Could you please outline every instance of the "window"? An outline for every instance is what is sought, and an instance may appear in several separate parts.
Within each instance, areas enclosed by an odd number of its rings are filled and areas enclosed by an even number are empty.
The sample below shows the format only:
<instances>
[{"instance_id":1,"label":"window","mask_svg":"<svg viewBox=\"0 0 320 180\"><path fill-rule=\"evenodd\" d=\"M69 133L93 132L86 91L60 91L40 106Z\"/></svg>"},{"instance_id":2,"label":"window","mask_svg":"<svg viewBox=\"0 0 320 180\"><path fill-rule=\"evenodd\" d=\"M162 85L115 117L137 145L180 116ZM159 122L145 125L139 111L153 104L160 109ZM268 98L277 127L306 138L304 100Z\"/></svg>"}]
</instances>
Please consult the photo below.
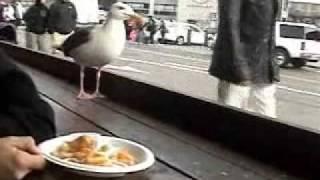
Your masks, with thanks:
<instances>
[{"instance_id":1,"label":"window","mask_svg":"<svg viewBox=\"0 0 320 180\"><path fill-rule=\"evenodd\" d=\"M188 26L188 29L189 27L192 31L196 32L200 32L201 31L197 28L192 26Z\"/></svg>"},{"instance_id":2,"label":"window","mask_svg":"<svg viewBox=\"0 0 320 180\"><path fill-rule=\"evenodd\" d=\"M304 27L302 26L297 26L285 25L281 25L280 28L280 36L286 38L303 39L304 39Z\"/></svg>"},{"instance_id":3,"label":"window","mask_svg":"<svg viewBox=\"0 0 320 180\"><path fill-rule=\"evenodd\" d=\"M320 31L312 31L306 34L306 38L307 40L311 40L320 41Z\"/></svg>"}]
</instances>

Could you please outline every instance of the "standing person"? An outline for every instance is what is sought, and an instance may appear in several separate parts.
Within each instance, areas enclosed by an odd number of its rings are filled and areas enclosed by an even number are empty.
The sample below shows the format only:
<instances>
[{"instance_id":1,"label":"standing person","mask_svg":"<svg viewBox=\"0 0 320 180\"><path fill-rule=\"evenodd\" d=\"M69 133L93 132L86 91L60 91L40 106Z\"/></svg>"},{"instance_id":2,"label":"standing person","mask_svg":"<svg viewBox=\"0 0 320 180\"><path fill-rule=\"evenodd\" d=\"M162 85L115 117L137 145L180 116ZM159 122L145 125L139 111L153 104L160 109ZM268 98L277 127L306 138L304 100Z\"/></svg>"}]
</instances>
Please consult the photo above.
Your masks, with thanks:
<instances>
[{"instance_id":1,"label":"standing person","mask_svg":"<svg viewBox=\"0 0 320 180\"><path fill-rule=\"evenodd\" d=\"M23 7L20 1L21 0L14 0L13 3L14 12L15 20L15 24L16 26L20 26L23 18Z\"/></svg>"},{"instance_id":2,"label":"standing person","mask_svg":"<svg viewBox=\"0 0 320 180\"><path fill-rule=\"evenodd\" d=\"M4 2L6 3L2 3L1 9L2 7L2 14L1 12L3 22L7 22L10 23L15 24L15 19L16 21L14 7L10 4L12 3L8 3Z\"/></svg>"},{"instance_id":3,"label":"standing person","mask_svg":"<svg viewBox=\"0 0 320 180\"><path fill-rule=\"evenodd\" d=\"M50 53L51 50L50 45L50 39L47 33L48 31L48 24L49 10L48 10L43 1L45 0L35 0L35 1L34 5L30 7L27 11L24 16L24 19L26 23L26 30L27 32L26 37L27 47L33 49L43 51L49 53Z\"/></svg>"},{"instance_id":4,"label":"standing person","mask_svg":"<svg viewBox=\"0 0 320 180\"><path fill-rule=\"evenodd\" d=\"M262 114L272 117L276 117L276 101L275 97L276 87L275 83L279 81L279 68L273 60L272 55L274 44L274 27L278 6L277 0L219 0L219 23L218 34L211 65L208 72L219 79L218 88L218 101L222 103L240 108L248 108L248 100L251 95L254 99L254 110Z\"/></svg>"},{"instance_id":5,"label":"standing person","mask_svg":"<svg viewBox=\"0 0 320 180\"><path fill-rule=\"evenodd\" d=\"M77 18L77 12L74 4L68 0L57 0L50 6L49 11L49 19L48 23L49 29L49 33L52 34L52 46L54 49L53 53L55 53L57 48L59 48L62 44L71 34L75 29L76 28Z\"/></svg>"},{"instance_id":6,"label":"standing person","mask_svg":"<svg viewBox=\"0 0 320 180\"><path fill-rule=\"evenodd\" d=\"M167 28L164 20L161 20L160 23L159 32L160 30L161 38L161 43L165 43L165 34L168 33L168 29Z\"/></svg>"},{"instance_id":7,"label":"standing person","mask_svg":"<svg viewBox=\"0 0 320 180\"><path fill-rule=\"evenodd\" d=\"M149 18L147 23L143 26L145 26L147 31L150 33L149 38L150 43L153 44L154 44L154 35L156 34L157 28L155 20L154 21L153 16L148 16L148 18Z\"/></svg>"}]
</instances>

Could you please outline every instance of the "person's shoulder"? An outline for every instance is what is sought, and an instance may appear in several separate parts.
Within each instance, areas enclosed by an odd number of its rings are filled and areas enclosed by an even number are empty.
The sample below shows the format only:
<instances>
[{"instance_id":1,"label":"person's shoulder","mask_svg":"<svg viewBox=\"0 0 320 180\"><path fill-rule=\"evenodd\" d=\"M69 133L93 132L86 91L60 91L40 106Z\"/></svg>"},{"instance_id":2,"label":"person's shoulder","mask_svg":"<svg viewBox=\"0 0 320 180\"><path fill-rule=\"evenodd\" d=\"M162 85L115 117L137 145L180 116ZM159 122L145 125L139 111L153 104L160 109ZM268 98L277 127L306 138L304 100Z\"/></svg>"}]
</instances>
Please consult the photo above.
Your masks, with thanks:
<instances>
[{"instance_id":1,"label":"person's shoulder","mask_svg":"<svg viewBox=\"0 0 320 180\"><path fill-rule=\"evenodd\" d=\"M68 7L76 8L75 7L74 3L69 1L70 2L65 3L69 6Z\"/></svg>"},{"instance_id":2,"label":"person's shoulder","mask_svg":"<svg viewBox=\"0 0 320 180\"><path fill-rule=\"evenodd\" d=\"M49 6L49 9L54 9L59 8L60 4L61 3L55 2L53 3Z\"/></svg>"},{"instance_id":3,"label":"person's shoulder","mask_svg":"<svg viewBox=\"0 0 320 180\"><path fill-rule=\"evenodd\" d=\"M45 4L41 4L40 8L44 10L48 10L49 9Z\"/></svg>"},{"instance_id":4,"label":"person's shoulder","mask_svg":"<svg viewBox=\"0 0 320 180\"><path fill-rule=\"evenodd\" d=\"M8 72L16 71L18 69L16 65L14 63L11 57L9 57L1 48L0 50L0 57L1 61L0 72L0 77L5 76L3 75L10 73Z\"/></svg>"}]
</instances>

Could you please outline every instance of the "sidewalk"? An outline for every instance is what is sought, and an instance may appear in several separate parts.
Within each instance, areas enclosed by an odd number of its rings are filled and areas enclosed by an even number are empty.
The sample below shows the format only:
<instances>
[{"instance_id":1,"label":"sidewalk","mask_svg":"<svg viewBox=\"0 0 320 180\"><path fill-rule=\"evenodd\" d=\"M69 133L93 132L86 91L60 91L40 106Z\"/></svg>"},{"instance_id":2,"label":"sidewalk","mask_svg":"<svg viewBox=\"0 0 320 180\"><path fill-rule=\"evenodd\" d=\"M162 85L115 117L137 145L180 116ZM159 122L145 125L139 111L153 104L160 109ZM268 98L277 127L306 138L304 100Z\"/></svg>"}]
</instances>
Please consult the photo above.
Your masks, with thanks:
<instances>
[{"instance_id":1,"label":"sidewalk","mask_svg":"<svg viewBox=\"0 0 320 180\"><path fill-rule=\"evenodd\" d=\"M183 51L193 53L197 53L203 55L210 55L212 52L211 48L205 46L195 45L180 45L182 46L171 44L140 44L138 45L145 46L153 46L167 49ZM128 44L132 44L135 45L139 43L134 42L128 42Z\"/></svg>"}]
</instances>

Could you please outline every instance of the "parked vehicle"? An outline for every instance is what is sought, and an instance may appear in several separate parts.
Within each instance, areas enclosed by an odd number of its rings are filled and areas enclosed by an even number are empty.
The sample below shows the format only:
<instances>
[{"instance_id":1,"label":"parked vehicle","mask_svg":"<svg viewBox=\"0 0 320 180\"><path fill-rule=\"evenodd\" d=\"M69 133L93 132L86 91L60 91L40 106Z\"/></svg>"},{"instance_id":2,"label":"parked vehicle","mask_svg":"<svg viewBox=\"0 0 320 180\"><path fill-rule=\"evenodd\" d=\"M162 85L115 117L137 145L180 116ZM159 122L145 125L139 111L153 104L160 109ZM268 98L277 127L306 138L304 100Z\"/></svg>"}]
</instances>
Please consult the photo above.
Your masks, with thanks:
<instances>
[{"instance_id":1,"label":"parked vehicle","mask_svg":"<svg viewBox=\"0 0 320 180\"><path fill-rule=\"evenodd\" d=\"M319 28L313 25L300 23L282 22L276 22L275 33L276 48L274 53L274 57L277 63L282 67L286 67L290 64L297 68L304 66L306 62L310 61L315 62L320 61L320 33Z\"/></svg>"},{"instance_id":2,"label":"parked vehicle","mask_svg":"<svg viewBox=\"0 0 320 180\"><path fill-rule=\"evenodd\" d=\"M208 34L199 27L197 25L186 23L175 22L165 21L166 26L168 31L165 35L165 41L168 42L173 42L177 44L178 45L183 45L187 43L203 45L206 44L206 34L207 36L208 44L212 44L213 38L214 38L212 34ZM161 36L159 31L155 34L155 39L161 42Z\"/></svg>"}]
</instances>

